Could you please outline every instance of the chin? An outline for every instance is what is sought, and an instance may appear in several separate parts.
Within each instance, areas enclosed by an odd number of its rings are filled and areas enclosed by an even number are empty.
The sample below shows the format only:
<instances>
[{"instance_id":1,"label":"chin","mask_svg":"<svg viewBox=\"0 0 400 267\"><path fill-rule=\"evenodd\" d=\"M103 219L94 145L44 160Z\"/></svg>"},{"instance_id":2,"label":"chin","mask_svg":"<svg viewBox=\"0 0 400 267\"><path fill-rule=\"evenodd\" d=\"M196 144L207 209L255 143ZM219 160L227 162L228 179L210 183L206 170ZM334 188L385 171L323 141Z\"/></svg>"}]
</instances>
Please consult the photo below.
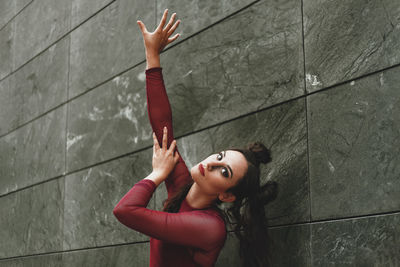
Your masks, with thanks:
<instances>
[{"instance_id":1,"label":"chin","mask_svg":"<svg viewBox=\"0 0 400 267\"><path fill-rule=\"evenodd\" d=\"M197 182L197 179L199 174L201 175L198 170L197 167L198 169L198 165L196 165L192 167L190 171L191 176L194 181Z\"/></svg>"}]
</instances>

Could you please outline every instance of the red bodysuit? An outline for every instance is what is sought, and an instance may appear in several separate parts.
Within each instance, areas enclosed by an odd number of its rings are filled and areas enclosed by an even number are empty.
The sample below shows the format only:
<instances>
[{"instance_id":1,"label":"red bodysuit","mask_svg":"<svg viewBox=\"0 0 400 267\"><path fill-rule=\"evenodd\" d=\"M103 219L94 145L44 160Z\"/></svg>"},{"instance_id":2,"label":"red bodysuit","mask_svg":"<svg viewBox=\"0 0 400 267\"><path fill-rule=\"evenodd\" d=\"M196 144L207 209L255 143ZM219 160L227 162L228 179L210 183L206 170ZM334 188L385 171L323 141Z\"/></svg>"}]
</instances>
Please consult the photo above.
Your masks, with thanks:
<instances>
[{"instance_id":1,"label":"red bodysuit","mask_svg":"<svg viewBox=\"0 0 400 267\"><path fill-rule=\"evenodd\" d=\"M224 220L216 209L212 208L200 209L195 209L190 206L185 199L182 203L178 213L171 213L147 209L147 205L156 187L154 181L143 179L134 185L130 190L119 202L113 210L114 215L123 224L150 237L150 267L157 267L165 266L170 267L213 266L225 242L227 234ZM167 125L168 135L168 148L173 140L172 114L163 79L161 66L146 70L147 107L151 126L157 137L158 142L162 147L163 127ZM182 186L192 180L189 171L176 146L175 153L179 153L179 160L172 172L165 181L169 198Z\"/></svg>"}]
</instances>

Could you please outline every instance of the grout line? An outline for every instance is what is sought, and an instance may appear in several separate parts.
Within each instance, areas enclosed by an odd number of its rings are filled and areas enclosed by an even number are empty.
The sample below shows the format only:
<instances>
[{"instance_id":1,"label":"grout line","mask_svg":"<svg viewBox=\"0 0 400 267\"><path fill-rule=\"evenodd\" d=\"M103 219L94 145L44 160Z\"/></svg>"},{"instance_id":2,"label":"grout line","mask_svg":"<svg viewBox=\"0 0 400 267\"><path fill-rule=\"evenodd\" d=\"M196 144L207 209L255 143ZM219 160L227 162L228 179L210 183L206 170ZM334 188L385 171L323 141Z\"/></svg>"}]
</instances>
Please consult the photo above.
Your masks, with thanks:
<instances>
[{"instance_id":1,"label":"grout line","mask_svg":"<svg viewBox=\"0 0 400 267\"><path fill-rule=\"evenodd\" d=\"M24 10L34 1L32 0L27 4L19 11L4 24L3 27L0 28L0 32L1 31L9 24ZM14 3L16 6L16 1L13 1ZM17 8L15 5L15 10Z\"/></svg>"},{"instance_id":2,"label":"grout line","mask_svg":"<svg viewBox=\"0 0 400 267\"><path fill-rule=\"evenodd\" d=\"M310 146L309 133L308 110L308 97L305 97L304 100L305 109L306 129L307 139L306 137L307 143L307 164L308 182L309 212L309 221L312 222L312 195L311 186L310 163ZM301 18L302 38L303 60L303 78L304 90L304 94L307 95L306 71L306 65L305 44L304 21L304 2L305 1L301 0L300 7L301 5ZM310 266L313 266L313 261L312 240L313 236L312 235L311 225L309 231L309 252Z\"/></svg>"},{"instance_id":3,"label":"grout line","mask_svg":"<svg viewBox=\"0 0 400 267\"><path fill-rule=\"evenodd\" d=\"M49 252L33 254L18 256L3 258L0 259L0 263L7 260L14 259L28 258L32 257L52 255L62 254L70 252L83 251L88 250L88 251L96 249L107 248L122 246L125 246L137 244L149 243L149 241L136 241L134 242L124 243L118 244L114 244L101 246L91 247L87 247L83 248L66 250L60 251Z\"/></svg>"},{"instance_id":4,"label":"grout line","mask_svg":"<svg viewBox=\"0 0 400 267\"><path fill-rule=\"evenodd\" d=\"M65 238L64 239L65 232L64 225L65 227L64 221L65 223L65 214L66 186L66 178L65 174L67 171L67 153L68 145L67 147L68 141L68 126L69 110L69 106L70 106L68 101L69 97L69 92L70 82L69 84L70 76L70 65L71 43L71 35L69 35L68 38L68 47L67 62L68 60L67 67L67 90L66 98L67 102L66 106L65 129L65 136L64 143L65 141L64 152L64 173L63 171L64 177L63 175L64 183L63 190L64 192L62 202L62 218L63 216L62 225L62 234L61 232L62 240L61 246L62 250L64 250L64 246ZM70 16L69 24L69 28L71 28L72 18L72 16ZM70 8L72 14L72 3L70 3Z\"/></svg>"},{"instance_id":5,"label":"grout line","mask_svg":"<svg viewBox=\"0 0 400 267\"><path fill-rule=\"evenodd\" d=\"M394 210L392 211L380 212L376 213L364 214L360 215L348 216L332 218L320 219L309 222L302 222L285 224L269 226L267 227L272 229L275 228L292 226L311 225L311 226L316 224L327 223L337 223L346 221L357 220L367 219L373 217L379 217L395 215L400 215L400 210Z\"/></svg>"}]
</instances>

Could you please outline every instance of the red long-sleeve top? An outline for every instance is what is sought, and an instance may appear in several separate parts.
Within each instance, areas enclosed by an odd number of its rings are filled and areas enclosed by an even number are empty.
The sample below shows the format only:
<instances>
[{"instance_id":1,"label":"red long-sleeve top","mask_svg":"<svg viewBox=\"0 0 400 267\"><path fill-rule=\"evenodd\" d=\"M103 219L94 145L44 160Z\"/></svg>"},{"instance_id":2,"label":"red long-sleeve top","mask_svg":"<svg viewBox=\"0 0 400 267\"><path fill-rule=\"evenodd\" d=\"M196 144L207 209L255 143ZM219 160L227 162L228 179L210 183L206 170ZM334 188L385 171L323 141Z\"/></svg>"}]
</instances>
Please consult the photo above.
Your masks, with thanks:
<instances>
[{"instance_id":1,"label":"red long-sleeve top","mask_svg":"<svg viewBox=\"0 0 400 267\"><path fill-rule=\"evenodd\" d=\"M134 185L117 204L113 211L117 219L123 224L150 237L150 267L157 267L165 266L170 267L213 266L225 242L227 234L224 220L217 210L212 208L198 209L192 208L185 199L182 203L178 213L174 213L152 210L146 208L156 188L154 181L143 179ZM162 147L163 127L167 125L168 133L168 148L173 140L172 114L163 79L161 67L157 67L146 70L146 87L148 112L150 123L160 145ZM175 167L165 181L169 199L181 186L191 181L191 175L176 146L176 151L179 155L179 160Z\"/></svg>"}]
</instances>

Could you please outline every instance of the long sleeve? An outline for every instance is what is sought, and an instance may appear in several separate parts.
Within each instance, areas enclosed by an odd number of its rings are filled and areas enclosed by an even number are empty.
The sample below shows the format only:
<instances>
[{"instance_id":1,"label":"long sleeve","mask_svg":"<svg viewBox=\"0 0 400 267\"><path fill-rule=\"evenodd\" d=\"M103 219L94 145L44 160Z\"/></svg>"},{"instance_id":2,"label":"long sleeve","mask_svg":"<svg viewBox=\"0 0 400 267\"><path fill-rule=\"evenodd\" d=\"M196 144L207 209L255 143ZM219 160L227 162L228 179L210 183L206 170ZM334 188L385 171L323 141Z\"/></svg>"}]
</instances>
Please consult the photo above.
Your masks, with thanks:
<instances>
[{"instance_id":1,"label":"long sleeve","mask_svg":"<svg viewBox=\"0 0 400 267\"><path fill-rule=\"evenodd\" d=\"M167 125L168 133L168 143L167 147L169 147L174 138L171 107L165 87L161 67L155 67L146 70L146 83L147 105L149 121L160 145L162 147L163 127ZM177 191L183 185L191 181L190 173L183 159L180 154L177 145L176 147L176 151L179 155L179 159L174 169L165 181L165 184L167 188L168 196L169 197Z\"/></svg>"},{"instance_id":2,"label":"long sleeve","mask_svg":"<svg viewBox=\"0 0 400 267\"><path fill-rule=\"evenodd\" d=\"M212 250L220 246L225 242L226 236L226 229L223 220L211 211L207 210L197 210L175 213L171 213L147 209L146 207L156 187L154 182L147 179L143 179L134 185L130 190L119 202L113 210L115 217L123 224L130 228L157 239L176 244L198 248L208 251Z\"/></svg>"}]
</instances>

